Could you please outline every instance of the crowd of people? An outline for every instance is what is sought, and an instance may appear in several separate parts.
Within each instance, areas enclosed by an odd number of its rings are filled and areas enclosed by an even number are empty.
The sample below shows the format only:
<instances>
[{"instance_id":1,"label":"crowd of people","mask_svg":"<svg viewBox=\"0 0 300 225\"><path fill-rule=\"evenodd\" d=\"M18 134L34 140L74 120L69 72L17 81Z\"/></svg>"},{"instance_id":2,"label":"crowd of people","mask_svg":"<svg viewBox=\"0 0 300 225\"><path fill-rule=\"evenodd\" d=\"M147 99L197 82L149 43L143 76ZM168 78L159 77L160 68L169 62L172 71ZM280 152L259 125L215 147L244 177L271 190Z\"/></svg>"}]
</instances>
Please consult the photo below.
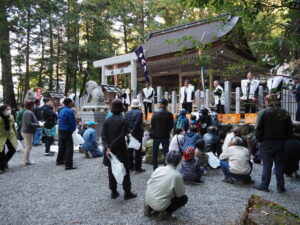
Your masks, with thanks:
<instances>
[{"instance_id":1,"label":"crowd of people","mask_svg":"<svg viewBox=\"0 0 300 225\"><path fill-rule=\"evenodd\" d=\"M40 100L26 100L23 108L15 115L17 128L9 105L0 106L0 169L3 173L8 167L8 163L16 151L19 142L23 139L24 147L24 165L29 166L35 164L30 158L31 147L40 145L42 137L45 144L45 156L52 156L56 154L50 150L56 134L58 131L58 152L55 165L63 165L67 171L77 169L73 164L73 155L74 151L73 136L74 131L79 128L78 132L84 141L80 148L89 157L103 157L103 162L108 168L109 187L112 199L116 199L120 195L117 189L117 181L112 170L111 159L112 152L124 166L125 170L124 179L122 183L124 191L124 200L136 198L137 194L131 191L130 172L142 173L146 171L142 165L143 155L152 165L153 172L147 183L144 212L145 216L157 215L161 219L171 218L173 212L188 203L188 197L185 192L185 184L203 182L203 175L209 175L209 170L216 169L222 169L224 176L223 182L233 184L237 183L248 184L254 183L251 177L253 162L258 163L263 162L262 178L260 183L253 186L256 190L268 191L272 172L272 167L277 180L277 191L281 193L285 192L284 175L299 178L298 174L300 153L299 148L300 142L293 139L293 130L291 118L288 112L278 106L277 101L277 96L271 94L266 97L266 108L259 112L254 136L248 139L242 135L241 127L235 126L226 136L223 143L220 136L221 125L208 108L202 108L198 114L191 114L189 118L187 114L192 112L190 106L190 101L193 97L193 91L187 80L182 90L182 109L175 118L172 113L168 111L168 100L163 98L159 102L159 109L153 113L149 128L144 127L142 105L138 99L133 99L129 108L124 106L124 101L118 99L114 100L103 124L100 140L97 139L96 129L97 123L92 121L81 125L73 109L74 102L69 98L65 98L61 107L55 112L51 99L44 99L44 105L40 107ZM144 106L147 112L152 110L151 104L154 92L148 83L144 91ZM216 101L218 101L218 111L223 112L222 101L222 88L216 80ZM139 149L128 148L132 136L140 145ZM253 85L247 83L250 92ZM254 102L255 94L249 94ZM253 74L248 74L250 79ZM164 165L159 167L160 162Z\"/></svg>"}]
</instances>

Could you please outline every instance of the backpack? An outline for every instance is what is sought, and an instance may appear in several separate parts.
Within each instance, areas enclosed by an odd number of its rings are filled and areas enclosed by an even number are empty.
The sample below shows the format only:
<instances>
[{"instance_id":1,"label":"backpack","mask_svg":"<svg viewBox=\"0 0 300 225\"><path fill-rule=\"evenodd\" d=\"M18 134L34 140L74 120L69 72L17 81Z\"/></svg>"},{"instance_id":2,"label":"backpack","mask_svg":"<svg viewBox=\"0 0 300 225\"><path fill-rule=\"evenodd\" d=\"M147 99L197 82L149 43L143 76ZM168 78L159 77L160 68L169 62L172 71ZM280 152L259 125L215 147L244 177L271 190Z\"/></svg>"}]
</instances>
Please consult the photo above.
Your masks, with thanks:
<instances>
[{"instance_id":1,"label":"backpack","mask_svg":"<svg viewBox=\"0 0 300 225\"><path fill-rule=\"evenodd\" d=\"M179 117L176 123L176 127L174 128L179 129L184 129L185 127L185 122L184 118L180 117Z\"/></svg>"}]
</instances>

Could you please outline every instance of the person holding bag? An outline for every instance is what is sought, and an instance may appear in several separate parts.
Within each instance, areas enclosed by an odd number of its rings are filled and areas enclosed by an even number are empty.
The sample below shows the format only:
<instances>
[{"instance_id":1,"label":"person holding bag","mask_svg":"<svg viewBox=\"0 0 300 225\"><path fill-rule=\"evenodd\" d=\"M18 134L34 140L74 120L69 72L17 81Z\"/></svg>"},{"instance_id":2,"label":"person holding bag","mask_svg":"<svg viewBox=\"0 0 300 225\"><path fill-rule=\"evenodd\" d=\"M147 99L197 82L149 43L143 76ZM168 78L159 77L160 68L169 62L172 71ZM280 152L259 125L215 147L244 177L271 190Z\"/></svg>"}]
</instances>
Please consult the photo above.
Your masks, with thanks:
<instances>
[{"instance_id":1,"label":"person holding bag","mask_svg":"<svg viewBox=\"0 0 300 225\"><path fill-rule=\"evenodd\" d=\"M140 109L141 105L138 99L134 99L132 102L131 108L132 108L130 111L126 112L125 117L128 123L129 132L138 142L142 143L143 135L144 132L143 127L143 114L141 110ZM145 169L142 169L142 146L139 146L141 147L137 150L131 148L127 149L129 150L130 158L130 169L135 171L138 172L145 172ZM135 153L135 158L133 157L133 153Z\"/></svg>"},{"instance_id":2,"label":"person holding bag","mask_svg":"<svg viewBox=\"0 0 300 225\"><path fill-rule=\"evenodd\" d=\"M16 151L17 146L18 144L16 136L16 131L14 123L14 119L12 115L11 114L11 109L9 105L4 105L0 107L0 172L4 172L8 167L8 162L12 157ZM5 145L7 146L8 150L8 151L5 155Z\"/></svg>"},{"instance_id":3,"label":"person holding bag","mask_svg":"<svg viewBox=\"0 0 300 225\"><path fill-rule=\"evenodd\" d=\"M137 195L131 192L130 170L130 160L126 144L125 137L128 133L128 124L125 118L120 115L124 110L124 108L121 100L115 99L112 103L111 111L113 115L106 119L104 122L101 136L103 145L105 150L104 159L103 163L108 167L109 187L111 191L111 198L115 199L119 196L119 192L117 190L117 182L112 172L112 169L110 161L108 157L111 152L115 155L120 162L124 165L126 172L122 185L125 192L124 196L124 200L126 200L137 197Z\"/></svg>"}]
</instances>

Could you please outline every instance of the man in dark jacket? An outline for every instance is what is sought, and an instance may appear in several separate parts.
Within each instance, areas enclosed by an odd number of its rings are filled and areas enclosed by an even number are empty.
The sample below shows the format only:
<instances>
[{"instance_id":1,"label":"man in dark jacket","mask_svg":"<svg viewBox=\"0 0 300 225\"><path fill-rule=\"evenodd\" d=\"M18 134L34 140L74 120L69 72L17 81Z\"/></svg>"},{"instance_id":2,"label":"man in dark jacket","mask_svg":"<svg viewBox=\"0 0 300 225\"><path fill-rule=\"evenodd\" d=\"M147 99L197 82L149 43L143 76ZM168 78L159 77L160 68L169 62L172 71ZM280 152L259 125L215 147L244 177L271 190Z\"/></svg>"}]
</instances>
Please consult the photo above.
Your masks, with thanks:
<instances>
[{"instance_id":1,"label":"man in dark jacket","mask_svg":"<svg viewBox=\"0 0 300 225\"><path fill-rule=\"evenodd\" d=\"M277 181L277 189L279 193L285 192L284 181L284 174L283 170L284 158L284 151L285 143L288 138L292 136L293 130L291 118L288 112L281 108L277 107L277 95L267 95L266 98L266 103L267 107L259 112L256 124L255 130L255 134L258 141L261 142L260 147L260 152L263 163L262 180L260 184L254 186L254 188L263 191L267 191L270 183L271 177L271 172L274 161L275 164L275 173Z\"/></svg>"},{"instance_id":2,"label":"man in dark jacket","mask_svg":"<svg viewBox=\"0 0 300 225\"><path fill-rule=\"evenodd\" d=\"M45 141L45 156L52 156L56 153L50 151L50 147L53 142L55 134L55 127L57 118L57 114L54 112L53 107L53 102L48 98L44 98L44 103L45 103L41 108L42 114L42 118L45 123L44 125Z\"/></svg>"},{"instance_id":3,"label":"man in dark jacket","mask_svg":"<svg viewBox=\"0 0 300 225\"><path fill-rule=\"evenodd\" d=\"M294 78L292 82L293 86L293 92L295 96L295 100L297 104L296 119L296 121L300 121L300 87L299 78Z\"/></svg>"},{"instance_id":4,"label":"man in dark jacket","mask_svg":"<svg viewBox=\"0 0 300 225\"><path fill-rule=\"evenodd\" d=\"M73 101L69 98L65 98L63 103L64 105L58 116L59 124L59 146L58 155L56 160L56 164L59 165L63 165L64 163L66 171L67 170L71 170L76 169L78 168L73 166L73 154L74 150L73 141L72 135L76 128L76 119L74 113L71 108L73 107Z\"/></svg>"},{"instance_id":5,"label":"man in dark jacket","mask_svg":"<svg viewBox=\"0 0 300 225\"><path fill-rule=\"evenodd\" d=\"M42 111L40 105L40 99L36 99L35 102L35 107L33 111L34 114L37 120L38 121L42 121ZM42 128L37 128L35 134L34 132L33 141L33 146L39 146L40 142L41 142L42 134Z\"/></svg>"},{"instance_id":6,"label":"man in dark jacket","mask_svg":"<svg viewBox=\"0 0 300 225\"><path fill-rule=\"evenodd\" d=\"M114 199L118 197L119 193L117 190L117 183L115 178L112 172L111 164L109 158L111 151L125 167L126 171L122 185L125 192L124 196L124 200L126 200L137 197L137 195L131 192L131 186L129 166L130 166L128 152L125 140L125 137L128 133L128 124L125 118L121 114L124 110L124 108L121 100L115 99L112 103L111 112L114 114L104 121L102 132L101 136L105 151L104 158L104 164L108 167L109 187L111 191L111 198Z\"/></svg>"},{"instance_id":7,"label":"man in dark jacket","mask_svg":"<svg viewBox=\"0 0 300 225\"><path fill-rule=\"evenodd\" d=\"M128 123L129 133L141 143L142 143L143 135L144 132L143 127L143 114L141 110L140 109L141 105L138 99L136 99L132 101L131 110L127 112L126 112L125 116ZM128 149L130 153L130 168L131 170L135 170L137 172L145 172L145 170L141 168L142 164L142 144L139 150L132 149ZM135 160L133 160L133 153L135 153Z\"/></svg>"},{"instance_id":8,"label":"man in dark jacket","mask_svg":"<svg viewBox=\"0 0 300 225\"><path fill-rule=\"evenodd\" d=\"M219 136L217 134L218 131L216 127L212 126L210 126L209 128L208 126L208 131L205 135L204 133L203 139L205 143L205 151L208 152L213 152L213 153L218 155L219 156L222 152L221 148L221 144Z\"/></svg>"},{"instance_id":9,"label":"man in dark jacket","mask_svg":"<svg viewBox=\"0 0 300 225\"><path fill-rule=\"evenodd\" d=\"M151 124L153 135L153 156L152 160L153 168L154 171L157 167L157 160L160 142L162 144L164 156L168 153L170 133L172 129L174 121L173 118L173 114L166 109L168 105L168 100L164 99L161 99L159 107L159 111L155 112L151 120Z\"/></svg>"}]
</instances>

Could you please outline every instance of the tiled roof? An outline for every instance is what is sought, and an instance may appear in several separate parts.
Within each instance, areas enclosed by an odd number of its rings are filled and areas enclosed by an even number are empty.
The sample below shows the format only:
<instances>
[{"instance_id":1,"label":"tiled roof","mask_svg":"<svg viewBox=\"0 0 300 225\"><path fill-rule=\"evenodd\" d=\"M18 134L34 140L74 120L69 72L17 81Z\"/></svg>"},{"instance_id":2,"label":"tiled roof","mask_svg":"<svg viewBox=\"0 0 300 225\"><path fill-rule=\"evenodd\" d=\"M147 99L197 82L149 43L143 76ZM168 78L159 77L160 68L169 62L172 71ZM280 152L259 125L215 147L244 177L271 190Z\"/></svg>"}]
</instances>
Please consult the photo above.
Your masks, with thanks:
<instances>
[{"instance_id":1,"label":"tiled roof","mask_svg":"<svg viewBox=\"0 0 300 225\"><path fill-rule=\"evenodd\" d=\"M186 36L190 36L194 40L200 41L205 45L219 40L231 31L235 26L239 20L239 17L228 14L226 14L207 20L201 20L186 24L178 26L155 32L150 33L149 38L143 46L145 52L146 58L161 55L178 52L182 50L182 47L178 46L178 43L169 44L168 40L177 40L182 38ZM185 40L180 43L184 45L182 46L191 47L191 40Z\"/></svg>"}]
</instances>

